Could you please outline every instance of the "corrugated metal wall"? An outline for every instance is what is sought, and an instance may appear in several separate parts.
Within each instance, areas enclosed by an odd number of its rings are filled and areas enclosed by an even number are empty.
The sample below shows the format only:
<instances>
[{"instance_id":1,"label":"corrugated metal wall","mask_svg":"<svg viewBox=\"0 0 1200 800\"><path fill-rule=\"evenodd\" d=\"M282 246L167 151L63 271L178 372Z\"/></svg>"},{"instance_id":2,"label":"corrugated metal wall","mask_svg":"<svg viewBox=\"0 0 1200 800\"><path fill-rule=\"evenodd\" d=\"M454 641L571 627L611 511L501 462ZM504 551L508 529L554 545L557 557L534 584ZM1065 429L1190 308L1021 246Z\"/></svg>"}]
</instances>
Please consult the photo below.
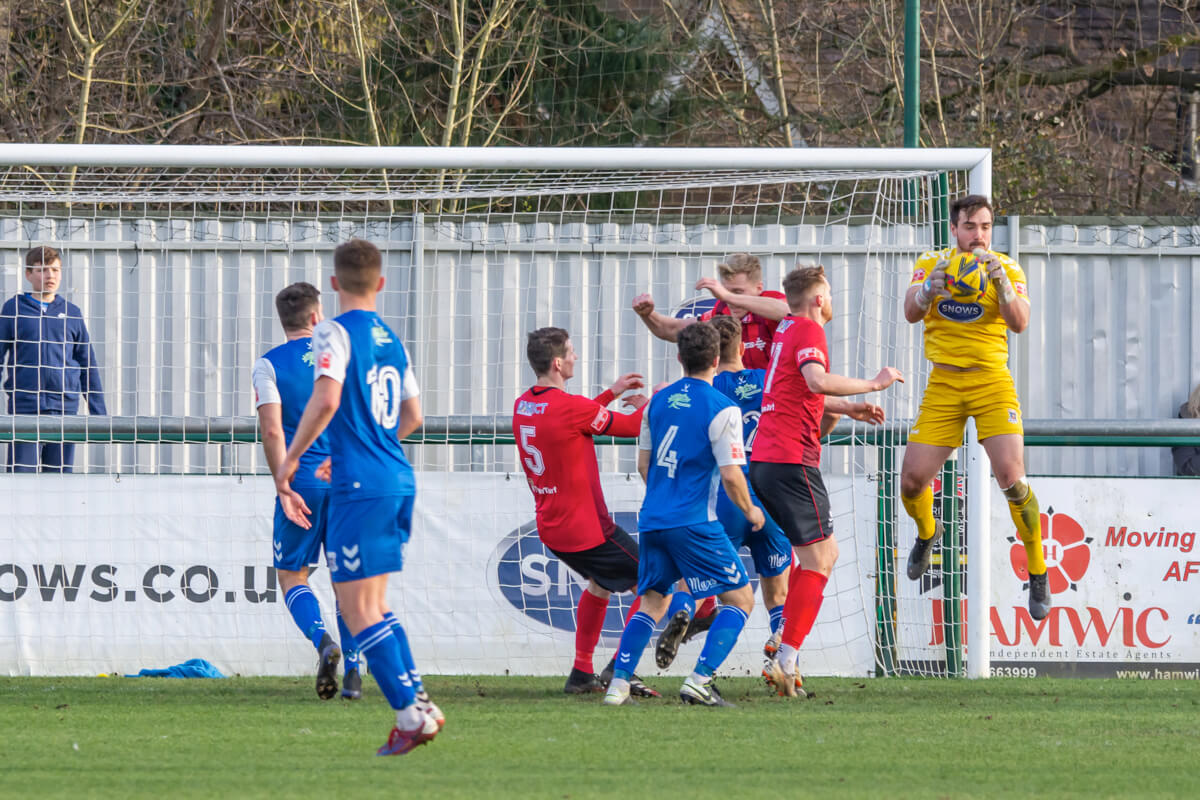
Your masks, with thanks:
<instances>
[{"instance_id":1,"label":"corrugated metal wall","mask_svg":"<svg viewBox=\"0 0 1200 800\"><path fill-rule=\"evenodd\" d=\"M250 369L256 357L283 338L273 313L273 294L292 281L307 280L327 290L332 248L351 235L367 236L385 250L387 282L380 309L412 351L427 415L507 413L514 398L534 379L523 358L525 332L552 323L569 329L581 358L572 389L596 393L623 371L644 371L650 384L677 376L672 347L651 337L629 307L633 295L649 290L666 311L697 295L692 286L730 252L751 251L763 259L766 288L777 288L785 271L798 261L822 261L830 271L838 314L828 333L837 370L869 376L885 363L899 367L910 379L887 394L885 406L894 419L911 418L927 369L919 348L919 328L902 320L901 300L913 259L932 241L928 228L790 224L730 225L610 221L599 223L494 216L487 219L442 218L344 219L193 219L33 218L0 220L3 296L28 289L19 266L25 247L49 242L65 250L64 295L82 307L98 349L111 413L123 415L252 415ZM1014 252L1028 273L1035 311L1029 332L1014 338L1013 360L1026 418L1154 419L1172 416L1200 375L1195 309L1200 299L1200 226L1022 224L1015 218L997 224L995 249ZM260 470L257 448L245 445L165 446L92 444L78 461L94 470L215 472ZM1169 475L1170 453L1155 449L1036 448L1027 453L1030 474ZM512 447L426 447L413 454L424 468L513 469ZM608 452L606 469L632 469L630 456ZM834 468L844 467L845 454L832 453Z\"/></svg>"}]
</instances>

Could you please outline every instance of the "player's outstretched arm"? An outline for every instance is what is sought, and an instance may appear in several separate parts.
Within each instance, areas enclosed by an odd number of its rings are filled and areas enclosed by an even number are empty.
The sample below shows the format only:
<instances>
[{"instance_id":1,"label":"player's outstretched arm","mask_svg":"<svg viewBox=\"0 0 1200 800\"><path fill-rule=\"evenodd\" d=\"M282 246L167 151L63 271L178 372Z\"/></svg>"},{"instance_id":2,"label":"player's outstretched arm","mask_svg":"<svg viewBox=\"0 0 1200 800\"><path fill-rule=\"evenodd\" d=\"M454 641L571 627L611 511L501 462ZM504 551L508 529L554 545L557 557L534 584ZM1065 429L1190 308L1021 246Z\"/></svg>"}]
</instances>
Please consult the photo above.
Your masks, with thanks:
<instances>
[{"instance_id":1,"label":"player's outstretched arm","mask_svg":"<svg viewBox=\"0 0 1200 800\"><path fill-rule=\"evenodd\" d=\"M855 402L842 397L827 397L825 403L825 411L827 417L831 412L835 415L846 415L856 420L878 425L885 421L885 415L882 407L868 402ZM824 431L824 419L821 426Z\"/></svg>"},{"instance_id":2,"label":"player's outstretched arm","mask_svg":"<svg viewBox=\"0 0 1200 800\"><path fill-rule=\"evenodd\" d=\"M643 480L644 483L647 479L650 460L650 451L647 449L638 449L637 469Z\"/></svg>"},{"instance_id":3,"label":"player's outstretched arm","mask_svg":"<svg viewBox=\"0 0 1200 800\"><path fill-rule=\"evenodd\" d=\"M752 502L743 472L739 464L720 466L720 473L722 482L728 497L743 513L755 531L760 530L765 523L765 517L761 509Z\"/></svg>"},{"instance_id":4,"label":"player's outstretched arm","mask_svg":"<svg viewBox=\"0 0 1200 800\"><path fill-rule=\"evenodd\" d=\"M824 413L821 420L819 432L819 438L823 438L829 435L834 429L841 417L841 413L833 413L830 408L830 397L826 401Z\"/></svg>"},{"instance_id":5,"label":"player's outstretched arm","mask_svg":"<svg viewBox=\"0 0 1200 800\"><path fill-rule=\"evenodd\" d=\"M699 290L708 290L718 300L770 320L779 321L789 314L790 310L785 300L775 297L756 295L735 294L729 291L715 278L706 277L700 279L694 287Z\"/></svg>"},{"instance_id":6,"label":"player's outstretched arm","mask_svg":"<svg viewBox=\"0 0 1200 800\"><path fill-rule=\"evenodd\" d=\"M680 319L663 315L655 310L655 302L650 294L641 294L634 298L632 305L633 309L653 335L666 341L675 342L679 331L694 322L694 318L688 318Z\"/></svg>"},{"instance_id":7,"label":"player's outstretched arm","mask_svg":"<svg viewBox=\"0 0 1200 800\"><path fill-rule=\"evenodd\" d=\"M851 378L826 371L823 365L815 361L805 363L801 371L811 392L828 396L841 397L883 390L896 381L903 382L902 374L893 367L884 367L874 379Z\"/></svg>"}]
</instances>

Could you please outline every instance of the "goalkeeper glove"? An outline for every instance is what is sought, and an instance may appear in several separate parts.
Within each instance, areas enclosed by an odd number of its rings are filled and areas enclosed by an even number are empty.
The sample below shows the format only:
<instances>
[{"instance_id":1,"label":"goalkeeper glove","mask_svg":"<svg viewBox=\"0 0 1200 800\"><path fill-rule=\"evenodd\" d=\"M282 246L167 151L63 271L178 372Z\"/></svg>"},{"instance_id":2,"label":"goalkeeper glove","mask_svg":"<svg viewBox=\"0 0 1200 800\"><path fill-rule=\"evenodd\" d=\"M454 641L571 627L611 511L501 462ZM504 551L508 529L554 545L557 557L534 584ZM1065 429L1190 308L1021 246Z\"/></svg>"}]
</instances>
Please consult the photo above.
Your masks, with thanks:
<instances>
[{"instance_id":1,"label":"goalkeeper glove","mask_svg":"<svg viewBox=\"0 0 1200 800\"><path fill-rule=\"evenodd\" d=\"M1010 279L1002 263L991 254L979 248L973 252L976 258L987 266L989 277L996 287L1000 304L1009 304L1017 298Z\"/></svg>"},{"instance_id":2,"label":"goalkeeper glove","mask_svg":"<svg viewBox=\"0 0 1200 800\"><path fill-rule=\"evenodd\" d=\"M935 298L949 299L951 295L946 289L946 269L950 264L945 258L938 260L916 294L916 301L922 310L928 310Z\"/></svg>"}]
</instances>

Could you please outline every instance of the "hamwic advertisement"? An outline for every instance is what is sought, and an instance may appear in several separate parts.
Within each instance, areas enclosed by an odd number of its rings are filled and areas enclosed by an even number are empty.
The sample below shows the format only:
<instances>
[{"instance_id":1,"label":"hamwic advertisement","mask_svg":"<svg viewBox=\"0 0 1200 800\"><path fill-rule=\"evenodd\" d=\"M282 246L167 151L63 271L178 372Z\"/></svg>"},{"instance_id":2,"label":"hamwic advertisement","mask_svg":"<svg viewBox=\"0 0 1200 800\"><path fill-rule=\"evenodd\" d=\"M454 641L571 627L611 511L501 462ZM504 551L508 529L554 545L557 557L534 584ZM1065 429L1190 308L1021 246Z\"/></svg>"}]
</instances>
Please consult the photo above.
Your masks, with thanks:
<instances>
[{"instance_id":1,"label":"hamwic advertisement","mask_svg":"<svg viewBox=\"0 0 1200 800\"><path fill-rule=\"evenodd\" d=\"M1192 482L1167 479L1038 478L1030 480L1040 503L1045 556L1054 606L1045 620L1033 621L1027 610L1027 556L998 490L992 496L991 635L991 666L994 675L1034 676L1038 675L1200 679L1200 550L1197 541L1200 518L1200 495Z\"/></svg>"}]
</instances>

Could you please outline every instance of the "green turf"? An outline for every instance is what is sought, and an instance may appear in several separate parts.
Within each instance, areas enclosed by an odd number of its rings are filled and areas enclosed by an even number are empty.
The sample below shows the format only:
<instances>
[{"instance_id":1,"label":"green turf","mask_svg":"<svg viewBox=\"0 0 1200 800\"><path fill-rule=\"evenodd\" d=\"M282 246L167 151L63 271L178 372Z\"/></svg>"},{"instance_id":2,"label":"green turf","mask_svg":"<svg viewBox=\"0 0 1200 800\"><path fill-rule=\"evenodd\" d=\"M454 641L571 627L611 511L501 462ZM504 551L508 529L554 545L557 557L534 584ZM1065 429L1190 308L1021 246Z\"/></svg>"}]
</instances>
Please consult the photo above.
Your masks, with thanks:
<instances>
[{"instance_id":1,"label":"green turf","mask_svg":"<svg viewBox=\"0 0 1200 800\"><path fill-rule=\"evenodd\" d=\"M404 757L374 758L374 751L385 739L393 717L370 681L363 702L317 701L309 680L274 678L203 680L95 678L0 678L0 784L5 796L206 797L437 797L656 798L917 797L1200 797L1200 687L1195 682L995 679L987 681L809 679L815 700L789 702L767 696L756 680L725 680L725 696L740 704L734 711L683 707L675 697L679 679L650 679L668 697L623 708L602 707L598 695L583 699L562 696L560 678L434 677L426 680L449 720L438 740Z\"/></svg>"}]
</instances>

